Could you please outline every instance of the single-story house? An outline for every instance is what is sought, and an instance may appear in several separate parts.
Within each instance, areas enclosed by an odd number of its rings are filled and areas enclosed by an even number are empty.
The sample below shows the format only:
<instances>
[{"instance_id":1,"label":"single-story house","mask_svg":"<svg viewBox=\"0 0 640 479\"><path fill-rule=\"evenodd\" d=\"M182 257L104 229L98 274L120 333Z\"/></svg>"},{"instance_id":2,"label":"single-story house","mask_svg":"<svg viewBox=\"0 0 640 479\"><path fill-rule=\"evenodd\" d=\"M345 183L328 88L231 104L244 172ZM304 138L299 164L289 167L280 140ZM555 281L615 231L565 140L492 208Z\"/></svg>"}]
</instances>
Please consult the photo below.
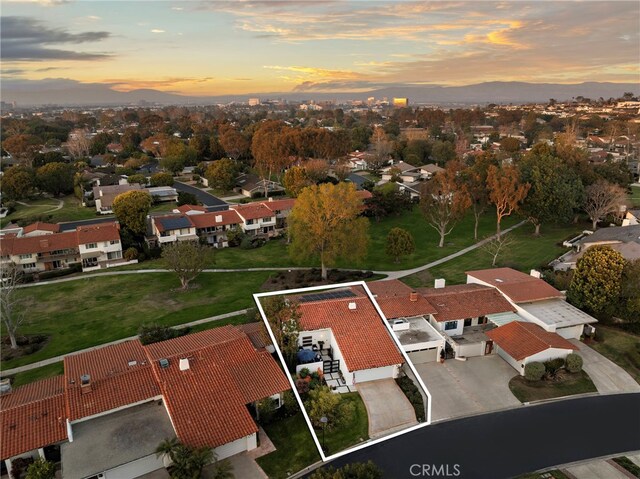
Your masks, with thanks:
<instances>
[{"instance_id":1,"label":"single-story house","mask_svg":"<svg viewBox=\"0 0 640 479\"><path fill-rule=\"evenodd\" d=\"M526 364L532 362L544 362L552 359L565 358L577 348L571 342L555 333L548 332L534 323L523 321L513 321L485 333L496 345L497 353L508 363L522 375Z\"/></svg>"},{"instance_id":2,"label":"single-story house","mask_svg":"<svg viewBox=\"0 0 640 479\"><path fill-rule=\"evenodd\" d=\"M141 185L136 183L132 184L108 185L93 186L93 189L96 211L101 214L113 214L112 205L115 198L119 195L126 192L136 190L142 190Z\"/></svg>"},{"instance_id":3,"label":"single-story house","mask_svg":"<svg viewBox=\"0 0 640 479\"><path fill-rule=\"evenodd\" d=\"M244 173L238 176L234 190L250 198L260 196L264 196L265 186L268 194L280 194L284 192L284 188L279 183L269 180L265 180L254 174L250 173Z\"/></svg>"},{"instance_id":4,"label":"single-story house","mask_svg":"<svg viewBox=\"0 0 640 479\"><path fill-rule=\"evenodd\" d=\"M441 167L435 164L428 164L420 167L420 173L422 174L423 178L428 179L432 178L434 175L440 172L445 171L444 168Z\"/></svg>"},{"instance_id":5,"label":"single-story house","mask_svg":"<svg viewBox=\"0 0 640 479\"><path fill-rule=\"evenodd\" d=\"M152 197L156 202L173 202L177 201L178 197L178 193L176 189L172 187L166 186L162 186L158 187L150 187L145 189Z\"/></svg>"}]
</instances>

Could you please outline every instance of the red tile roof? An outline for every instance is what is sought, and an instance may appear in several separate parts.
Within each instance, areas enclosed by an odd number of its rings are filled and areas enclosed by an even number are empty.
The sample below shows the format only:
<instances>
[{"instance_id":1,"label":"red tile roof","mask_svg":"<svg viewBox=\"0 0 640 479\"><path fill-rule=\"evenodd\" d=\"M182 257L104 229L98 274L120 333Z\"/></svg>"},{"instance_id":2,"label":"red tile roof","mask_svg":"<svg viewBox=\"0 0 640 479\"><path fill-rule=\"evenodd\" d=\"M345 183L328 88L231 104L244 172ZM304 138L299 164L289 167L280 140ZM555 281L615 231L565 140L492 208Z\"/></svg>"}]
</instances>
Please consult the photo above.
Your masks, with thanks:
<instances>
[{"instance_id":1,"label":"red tile roof","mask_svg":"<svg viewBox=\"0 0 640 479\"><path fill-rule=\"evenodd\" d=\"M226 225L230 225L242 223L242 220L236 211L232 210L223 211L215 212L193 215L189 215L189 218L192 224L197 228L203 228Z\"/></svg>"},{"instance_id":2,"label":"red tile roof","mask_svg":"<svg viewBox=\"0 0 640 479\"><path fill-rule=\"evenodd\" d=\"M42 222L37 222L26 226L23 229L23 234L27 234L36 231L48 231L53 233L57 233L61 230L58 224L54 224Z\"/></svg>"},{"instance_id":3,"label":"red tile roof","mask_svg":"<svg viewBox=\"0 0 640 479\"><path fill-rule=\"evenodd\" d=\"M366 190L358 190L356 193L362 200L371 198L372 197L372 193L370 191Z\"/></svg>"},{"instance_id":4,"label":"red tile roof","mask_svg":"<svg viewBox=\"0 0 640 479\"><path fill-rule=\"evenodd\" d=\"M496 344L516 360L520 361L526 358L551 348L574 350L577 348L572 343L555 333L548 332L534 323L518 321L514 321L485 333L489 338L496 342Z\"/></svg>"},{"instance_id":5,"label":"red tile roof","mask_svg":"<svg viewBox=\"0 0 640 479\"><path fill-rule=\"evenodd\" d=\"M245 334L235 326L229 325L222 326L194 334L189 334L176 338L151 344L144 346L146 354L151 361L155 361L163 358L167 358L183 354L189 354L200 349L221 344L243 338Z\"/></svg>"},{"instance_id":6,"label":"red tile roof","mask_svg":"<svg viewBox=\"0 0 640 479\"><path fill-rule=\"evenodd\" d=\"M438 322L471 318L503 312L516 311L514 307L494 288L477 284L449 286L443 288L419 288L418 292L424 296L435 309L434 319Z\"/></svg>"},{"instance_id":7,"label":"red tile roof","mask_svg":"<svg viewBox=\"0 0 640 479\"><path fill-rule=\"evenodd\" d=\"M114 222L112 223L103 223L91 225L81 226L76 229L78 242L79 245L105 241L120 240L119 230L120 231L119 223Z\"/></svg>"},{"instance_id":8,"label":"red tile roof","mask_svg":"<svg viewBox=\"0 0 640 479\"><path fill-rule=\"evenodd\" d=\"M303 303L299 306L301 314L300 324L302 329L309 331L327 328L331 329L349 370L354 371L400 364L405 361L391 337L380 316L375 309L369 298L365 297L350 298ZM348 307L349 303L356 303L356 309L351 311Z\"/></svg>"},{"instance_id":9,"label":"red tile roof","mask_svg":"<svg viewBox=\"0 0 640 479\"><path fill-rule=\"evenodd\" d=\"M67 439L65 420L65 404L63 392L63 376L56 376L14 389L11 393L3 395L0 399L1 408L0 413L0 459L5 459Z\"/></svg>"},{"instance_id":10,"label":"red tile roof","mask_svg":"<svg viewBox=\"0 0 640 479\"><path fill-rule=\"evenodd\" d=\"M369 288L387 319L391 319L403 317L422 316L436 313L436 309L430 304L428 300L419 294L415 294L412 301L412 294L415 290L398 280L382 280L368 283Z\"/></svg>"},{"instance_id":11,"label":"red tile roof","mask_svg":"<svg viewBox=\"0 0 640 479\"><path fill-rule=\"evenodd\" d=\"M75 230L70 232L49 234L45 235L26 237L15 237L3 238L0 242L0 254L5 255L34 254L74 248L78 247L77 240L77 236Z\"/></svg>"},{"instance_id":12,"label":"red tile roof","mask_svg":"<svg viewBox=\"0 0 640 479\"><path fill-rule=\"evenodd\" d=\"M496 268L492 269L480 270L466 272L467 275L477 279L498 289L514 303L537 301L554 298L562 298L563 296L561 292L547 283L543 280L509 268Z\"/></svg>"},{"instance_id":13,"label":"red tile roof","mask_svg":"<svg viewBox=\"0 0 640 479\"><path fill-rule=\"evenodd\" d=\"M68 417L72 421L160 396L160 391L153 374L149 360L141 343L137 340L131 340L91 351L64 357L65 383ZM91 391L83 394L81 390L80 379L83 374L90 374Z\"/></svg>"},{"instance_id":14,"label":"red tile roof","mask_svg":"<svg viewBox=\"0 0 640 479\"><path fill-rule=\"evenodd\" d=\"M190 211L196 211L207 212L207 210L204 206L196 205L182 205L176 208L180 213L187 213Z\"/></svg>"},{"instance_id":15,"label":"red tile roof","mask_svg":"<svg viewBox=\"0 0 640 479\"><path fill-rule=\"evenodd\" d=\"M263 203L261 202L259 203L252 203L250 204L233 206L233 207L243 219L247 220L274 217L274 212Z\"/></svg>"},{"instance_id":16,"label":"red tile roof","mask_svg":"<svg viewBox=\"0 0 640 479\"><path fill-rule=\"evenodd\" d=\"M269 209L275 212L278 211L285 211L292 210L295 204L296 199L278 199L280 200L275 200L263 202Z\"/></svg>"},{"instance_id":17,"label":"red tile roof","mask_svg":"<svg viewBox=\"0 0 640 479\"><path fill-rule=\"evenodd\" d=\"M238 324L237 328L244 332L249 338L255 348L259 350L265 348L270 345L272 345L272 341L268 334L264 323L261 321L256 322L239 325Z\"/></svg>"}]
</instances>

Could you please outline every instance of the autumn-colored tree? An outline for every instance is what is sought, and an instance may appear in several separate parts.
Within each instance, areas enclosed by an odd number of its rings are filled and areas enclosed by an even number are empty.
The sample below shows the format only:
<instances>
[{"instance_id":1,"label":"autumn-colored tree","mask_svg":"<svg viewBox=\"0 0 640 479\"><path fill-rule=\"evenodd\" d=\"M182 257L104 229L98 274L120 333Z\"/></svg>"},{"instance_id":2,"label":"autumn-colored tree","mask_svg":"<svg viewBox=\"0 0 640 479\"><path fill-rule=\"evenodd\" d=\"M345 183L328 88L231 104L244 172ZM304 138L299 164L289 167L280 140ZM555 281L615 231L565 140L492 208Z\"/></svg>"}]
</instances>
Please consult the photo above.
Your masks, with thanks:
<instances>
[{"instance_id":1,"label":"autumn-colored tree","mask_svg":"<svg viewBox=\"0 0 640 479\"><path fill-rule=\"evenodd\" d=\"M261 305L274 335L278 346L283 355L288 362L292 362L298 349L298 339L300 328L299 320L301 316L297 302L282 296L272 296L261 299Z\"/></svg>"},{"instance_id":2,"label":"autumn-colored tree","mask_svg":"<svg viewBox=\"0 0 640 479\"><path fill-rule=\"evenodd\" d=\"M516 138L512 137L505 137L500 140L500 149L505 152L511 154L516 153L520 151L521 145L520 141Z\"/></svg>"},{"instance_id":3,"label":"autumn-colored tree","mask_svg":"<svg viewBox=\"0 0 640 479\"><path fill-rule=\"evenodd\" d=\"M2 148L10 154L14 158L19 161L21 165L32 166L32 162L37 152L40 142L37 136L26 134L18 134L7 137L2 140Z\"/></svg>"},{"instance_id":4,"label":"autumn-colored tree","mask_svg":"<svg viewBox=\"0 0 640 479\"><path fill-rule=\"evenodd\" d=\"M0 178L0 186L3 197L7 200L18 200L26 198L32 193L36 183L35 178L35 174L32 168L20 165L15 165L15 166L8 168Z\"/></svg>"},{"instance_id":5,"label":"autumn-colored tree","mask_svg":"<svg viewBox=\"0 0 640 479\"><path fill-rule=\"evenodd\" d=\"M136 234L144 234L146 231L146 218L153 202L151 196L148 192L139 190L133 190L121 194L115 197L112 206L113 211L121 225Z\"/></svg>"},{"instance_id":6,"label":"autumn-colored tree","mask_svg":"<svg viewBox=\"0 0 640 479\"><path fill-rule=\"evenodd\" d=\"M173 186L174 182L174 179L172 175L168 173L159 172L154 174L150 177L150 184L152 187L165 186Z\"/></svg>"},{"instance_id":7,"label":"autumn-colored tree","mask_svg":"<svg viewBox=\"0 0 640 479\"><path fill-rule=\"evenodd\" d=\"M283 185L288 196L295 197L306 187L310 186L315 183L308 177L305 167L293 166L286 171L283 178Z\"/></svg>"},{"instance_id":8,"label":"autumn-colored tree","mask_svg":"<svg viewBox=\"0 0 640 479\"><path fill-rule=\"evenodd\" d=\"M282 170L288 163L288 149L286 144L282 141L285 128L284 123L277 121L267 121L260 126L253 135L251 149L254 159L254 166L262 179L267 180L271 179L272 174L280 174ZM268 185L265 181L264 191L265 198L268 196Z\"/></svg>"},{"instance_id":9,"label":"autumn-colored tree","mask_svg":"<svg viewBox=\"0 0 640 479\"><path fill-rule=\"evenodd\" d=\"M327 161L322 159L310 159L305 163L304 167L307 175L310 180L314 183L318 183L326 179L328 175L329 171L329 166Z\"/></svg>"},{"instance_id":10,"label":"autumn-colored tree","mask_svg":"<svg viewBox=\"0 0 640 479\"><path fill-rule=\"evenodd\" d=\"M607 246L591 246L578 261L567 294L568 301L578 307L598 316L609 315L613 310L618 301L621 290L621 283L625 262L624 257L618 252Z\"/></svg>"},{"instance_id":11,"label":"autumn-colored tree","mask_svg":"<svg viewBox=\"0 0 640 479\"><path fill-rule=\"evenodd\" d=\"M234 188L239 169L237 164L234 160L227 158L223 158L212 163L207 169L205 175L210 187L228 192Z\"/></svg>"},{"instance_id":12,"label":"autumn-colored tree","mask_svg":"<svg viewBox=\"0 0 640 479\"><path fill-rule=\"evenodd\" d=\"M489 191L489 200L496 206L497 224L497 235L501 236L501 222L503 218L512 214L520 205L529 191L530 185L526 183L522 183L517 169L511 165L499 167L492 165L488 168L487 183Z\"/></svg>"},{"instance_id":13,"label":"autumn-colored tree","mask_svg":"<svg viewBox=\"0 0 640 479\"><path fill-rule=\"evenodd\" d=\"M146 185L147 181L147 178L142 174L135 174L127 177L127 182L130 184L136 183L142 185Z\"/></svg>"},{"instance_id":14,"label":"autumn-colored tree","mask_svg":"<svg viewBox=\"0 0 640 479\"><path fill-rule=\"evenodd\" d=\"M478 241L478 231L479 219L489 206L489 195L487 189L487 175L489 165L498 163L494 155L489 152L485 152L476 159L472 166L461 171L460 176L461 185L471 201L471 205L474 216L474 240Z\"/></svg>"},{"instance_id":15,"label":"autumn-colored tree","mask_svg":"<svg viewBox=\"0 0 640 479\"><path fill-rule=\"evenodd\" d=\"M460 166L457 162L450 162L444 172L440 172L422 186L420 204L421 210L429 225L437 231L440 237L438 246L443 248L446 235L450 234L457 223L464 215L471 204L471 200L465 190L461 187L459 174Z\"/></svg>"},{"instance_id":16,"label":"autumn-colored tree","mask_svg":"<svg viewBox=\"0 0 640 479\"><path fill-rule=\"evenodd\" d=\"M405 229L394 227L388 233L386 241L386 251L389 256L393 258L395 263L399 262L401 257L413 253L415 250L415 242L411 233Z\"/></svg>"},{"instance_id":17,"label":"autumn-colored tree","mask_svg":"<svg viewBox=\"0 0 640 479\"><path fill-rule=\"evenodd\" d=\"M331 265L339 258L348 258L354 261L360 260L366 255L368 242L368 219L359 216L362 211L362 201L357 194L354 185L347 183L332 184L327 183L306 188L299 195L288 220L292 242L290 249L291 256L296 259L318 258L321 264L323 279L327 280L327 266Z\"/></svg>"},{"instance_id":18,"label":"autumn-colored tree","mask_svg":"<svg viewBox=\"0 0 640 479\"><path fill-rule=\"evenodd\" d=\"M53 162L55 163L49 163L41 167L36 170L36 181L40 189L56 196L73 192L74 186L74 181L75 169L73 165L65 163Z\"/></svg>"},{"instance_id":19,"label":"autumn-colored tree","mask_svg":"<svg viewBox=\"0 0 640 479\"><path fill-rule=\"evenodd\" d=\"M176 273L181 283L181 290L187 290L191 281L195 279L210 262L212 258L212 250L211 248L196 241L179 241L164 246L162 252L162 258L169 269Z\"/></svg>"},{"instance_id":20,"label":"autumn-colored tree","mask_svg":"<svg viewBox=\"0 0 640 479\"><path fill-rule=\"evenodd\" d=\"M627 197L625 190L621 187L610 183L604 180L599 180L585 188L584 208L592 222L593 229L595 230L598 222L605 218L606 216L620 211L621 206L626 205Z\"/></svg>"},{"instance_id":21,"label":"autumn-colored tree","mask_svg":"<svg viewBox=\"0 0 640 479\"><path fill-rule=\"evenodd\" d=\"M165 133L160 133L144 139L140 144L140 146L143 150L152 154L158 158L164 158L170 154L170 148L182 142L178 139Z\"/></svg>"},{"instance_id":22,"label":"autumn-colored tree","mask_svg":"<svg viewBox=\"0 0 640 479\"><path fill-rule=\"evenodd\" d=\"M333 167L333 173L336 178L340 181L345 181L351 172L351 168L347 161L338 161Z\"/></svg>"},{"instance_id":23,"label":"autumn-colored tree","mask_svg":"<svg viewBox=\"0 0 640 479\"><path fill-rule=\"evenodd\" d=\"M369 165L372 170L376 171L380 169L388 163L392 149L392 145L383 128L377 127L373 132L371 139L374 151L374 153L369 162Z\"/></svg>"},{"instance_id":24,"label":"autumn-colored tree","mask_svg":"<svg viewBox=\"0 0 640 479\"><path fill-rule=\"evenodd\" d=\"M233 128L227 128L220 136L219 141L227 156L234 160L238 160L247 156L251 147L251 143L247 138L247 137Z\"/></svg>"}]
</instances>

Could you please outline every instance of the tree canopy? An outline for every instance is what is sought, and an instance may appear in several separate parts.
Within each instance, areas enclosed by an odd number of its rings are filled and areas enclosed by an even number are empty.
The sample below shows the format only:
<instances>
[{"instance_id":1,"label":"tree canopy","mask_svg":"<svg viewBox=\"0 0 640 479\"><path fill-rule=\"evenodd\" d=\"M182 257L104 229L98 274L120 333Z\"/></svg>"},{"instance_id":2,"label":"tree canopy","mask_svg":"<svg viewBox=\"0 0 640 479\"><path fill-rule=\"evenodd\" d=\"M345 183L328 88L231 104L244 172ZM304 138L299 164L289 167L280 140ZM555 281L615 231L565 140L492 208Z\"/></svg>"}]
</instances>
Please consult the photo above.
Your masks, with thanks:
<instances>
[{"instance_id":1,"label":"tree canopy","mask_svg":"<svg viewBox=\"0 0 640 479\"><path fill-rule=\"evenodd\" d=\"M212 255L212 251L209 246L203 245L196 241L177 241L162 248L162 258L169 269L176 273L180 281L182 290L188 289L190 282L194 280L210 262Z\"/></svg>"},{"instance_id":2,"label":"tree canopy","mask_svg":"<svg viewBox=\"0 0 640 479\"><path fill-rule=\"evenodd\" d=\"M151 196L148 192L139 190L133 190L118 195L114 200L112 206L113 211L121 225L136 234L143 235L146 231L146 218L153 202Z\"/></svg>"}]
</instances>

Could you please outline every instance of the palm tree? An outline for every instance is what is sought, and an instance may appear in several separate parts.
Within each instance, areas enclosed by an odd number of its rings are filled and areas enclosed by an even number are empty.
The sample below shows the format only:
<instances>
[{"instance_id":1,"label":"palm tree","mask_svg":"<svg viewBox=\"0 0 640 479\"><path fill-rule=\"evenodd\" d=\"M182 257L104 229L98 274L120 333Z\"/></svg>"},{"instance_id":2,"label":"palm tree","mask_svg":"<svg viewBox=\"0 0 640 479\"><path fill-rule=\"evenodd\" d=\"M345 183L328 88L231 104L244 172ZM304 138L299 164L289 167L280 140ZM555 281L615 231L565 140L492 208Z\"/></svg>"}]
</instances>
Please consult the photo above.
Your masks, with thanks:
<instances>
[{"instance_id":1,"label":"palm tree","mask_svg":"<svg viewBox=\"0 0 640 479\"><path fill-rule=\"evenodd\" d=\"M175 462L175 458L178 448L182 445L178 439L176 437L169 439L163 440L157 447L155 452L157 457L161 457L162 456L165 461L165 465L168 462L167 459L172 462Z\"/></svg>"},{"instance_id":2,"label":"palm tree","mask_svg":"<svg viewBox=\"0 0 640 479\"><path fill-rule=\"evenodd\" d=\"M233 473L233 467L230 462L226 460L220 461L214 460L215 464L213 470L213 475L210 475L211 479L232 479L235 477Z\"/></svg>"}]
</instances>

